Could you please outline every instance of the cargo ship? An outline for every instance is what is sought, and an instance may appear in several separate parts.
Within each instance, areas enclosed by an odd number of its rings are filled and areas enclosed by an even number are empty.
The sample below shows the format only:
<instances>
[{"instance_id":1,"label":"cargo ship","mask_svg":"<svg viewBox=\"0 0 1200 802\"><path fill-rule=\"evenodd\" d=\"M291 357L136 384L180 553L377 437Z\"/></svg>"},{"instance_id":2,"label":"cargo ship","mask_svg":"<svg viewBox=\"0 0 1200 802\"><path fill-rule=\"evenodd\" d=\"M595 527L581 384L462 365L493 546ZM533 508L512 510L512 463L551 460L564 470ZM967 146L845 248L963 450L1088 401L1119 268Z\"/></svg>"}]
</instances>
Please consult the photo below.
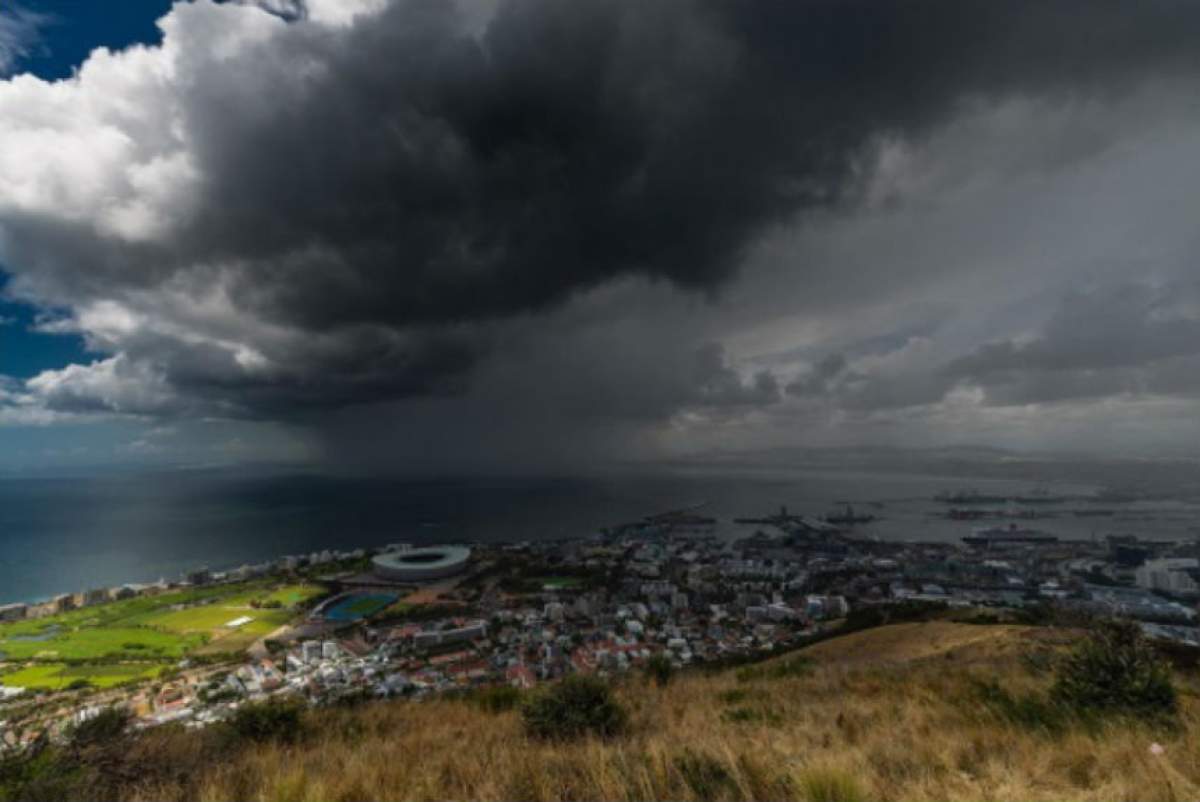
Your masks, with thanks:
<instances>
[{"instance_id":1,"label":"cargo ship","mask_svg":"<svg viewBox=\"0 0 1200 802\"><path fill-rule=\"evenodd\" d=\"M1011 524L1007 527L992 527L976 529L972 534L962 538L963 542L969 545L990 547L1012 544L1039 544L1054 543L1058 541L1057 537L1041 530L1019 527L1015 524Z\"/></svg>"},{"instance_id":2,"label":"cargo ship","mask_svg":"<svg viewBox=\"0 0 1200 802\"><path fill-rule=\"evenodd\" d=\"M844 513L832 513L825 516L824 521L829 524L845 526L853 526L861 524L867 524L876 520L876 516L868 514L856 514L852 506L847 504Z\"/></svg>"},{"instance_id":3,"label":"cargo ship","mask_svg":"<svg viewBox=\"0 0 1200 802\"><path fill-rule=\"evenodd\" d=\"M1008 502L1008 496L989 495L981 493L974 489L966 489L957 491L941 493L934 497L935 501L952 504L1003 504Z\"/></svg>"}]
</instances>

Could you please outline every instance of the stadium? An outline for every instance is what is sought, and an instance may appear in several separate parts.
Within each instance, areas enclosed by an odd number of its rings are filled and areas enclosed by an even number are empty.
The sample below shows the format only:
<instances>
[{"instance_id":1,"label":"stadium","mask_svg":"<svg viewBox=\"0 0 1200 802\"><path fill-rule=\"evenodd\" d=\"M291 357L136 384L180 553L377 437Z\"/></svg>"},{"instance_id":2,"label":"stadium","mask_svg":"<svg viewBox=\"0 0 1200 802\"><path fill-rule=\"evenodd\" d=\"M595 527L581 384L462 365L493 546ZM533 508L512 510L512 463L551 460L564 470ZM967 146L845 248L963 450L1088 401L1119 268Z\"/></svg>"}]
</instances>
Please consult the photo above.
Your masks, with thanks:
<instances>
[{"instance_id":1,"label":"stadium","mask_svg":"<svg viewBox=\"0 0 1200 802\"><path fill-rule=\"evenodd\" d=\"M472 551L468 548L455 546L439 546L384 553L372 559L372 569L375 576L395 582L421 581L444 578L456 575L466 569Z\"/></svg>"}]
</instances>

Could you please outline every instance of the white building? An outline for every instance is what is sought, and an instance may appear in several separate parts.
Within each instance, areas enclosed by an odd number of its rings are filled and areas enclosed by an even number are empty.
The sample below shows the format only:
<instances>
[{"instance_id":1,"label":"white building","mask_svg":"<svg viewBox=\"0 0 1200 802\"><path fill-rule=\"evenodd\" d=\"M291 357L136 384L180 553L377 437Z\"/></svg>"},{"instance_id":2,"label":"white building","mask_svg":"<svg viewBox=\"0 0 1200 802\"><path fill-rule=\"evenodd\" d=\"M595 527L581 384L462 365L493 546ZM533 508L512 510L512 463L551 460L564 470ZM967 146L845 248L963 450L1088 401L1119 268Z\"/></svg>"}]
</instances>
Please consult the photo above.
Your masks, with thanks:
<instances>
[{"instance_id":1,"label":"white building","mask_svg":"<svg viewBox=\"0 0 1200 802\"><path fill-rule=\"evenodd\" d=\"M26 617L28 608L26 604L20 603L13 603L0 606L0 621L10 621L22 619Z\"/></svg>"},{"instance_id":2,"label":"white building","mask_svg":"<svg viewBox=\"0 0 1200 802\"><path fill-rule=\"evenodd\" d=\"M1162 558L1147 561L1135 570L1135 581L1138 586L1147 589L1180 594L1194 594L1200 591L1200 587L1193 575L1200 567L1200 560L1193 558Z\"/></svg>"},{"instance_id":3,"label":"white building","mask_svg":"<svg viewBox=\"0 0 1200 802\"><path fill-rule=\"evenodd\" d=\"M321 658L322 646L320 642L316 641L306 641L301 644L301 658L304 663L311 664L318 662Z\"/></svg>"}]
</instances>

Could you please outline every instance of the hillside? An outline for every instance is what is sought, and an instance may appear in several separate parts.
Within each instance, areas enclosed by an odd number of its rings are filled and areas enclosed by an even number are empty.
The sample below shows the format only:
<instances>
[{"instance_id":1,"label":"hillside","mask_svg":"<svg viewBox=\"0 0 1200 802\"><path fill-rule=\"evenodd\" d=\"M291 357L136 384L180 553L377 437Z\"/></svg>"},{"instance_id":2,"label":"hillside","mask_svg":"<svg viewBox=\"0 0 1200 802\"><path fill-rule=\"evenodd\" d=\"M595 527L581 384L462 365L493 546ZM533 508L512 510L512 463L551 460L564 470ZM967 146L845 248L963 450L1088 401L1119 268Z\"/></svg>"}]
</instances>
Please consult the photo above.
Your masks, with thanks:
<instances>
[{"instance_id":1,"label":"hillside","mask_svg":"<svg viewBox=\"0 0 1200 802\"><path fill-rule=\"evenodd\" d=\"M1200 794L1200 708L1193 676L1176 673L1182 708L1179 727L1171 732L1128 720L1053 732L1003 714L979 690L992 680L1011 690L1043 688L1050 680L1047 656L1074 638L1069 631L1015 626L985 626L935 621L887 626L826 641L796 655L715 674L687 673L660 689L639 676L622 682L617 694L630 713L630 732L608 742L546 743L526 738L516 710L491 713L472 701L385 702L310 712L296 743L232 741L218 732L155 731L118 746L95 747L86 764L105 767L102 774L90 774L89 798L247 800L470 799L774 799L847 800L958 799L1084 800L1197 798ZM1166 748L1161 755L1150 751L1155 742Z\"/></svg>"}]
</instances>

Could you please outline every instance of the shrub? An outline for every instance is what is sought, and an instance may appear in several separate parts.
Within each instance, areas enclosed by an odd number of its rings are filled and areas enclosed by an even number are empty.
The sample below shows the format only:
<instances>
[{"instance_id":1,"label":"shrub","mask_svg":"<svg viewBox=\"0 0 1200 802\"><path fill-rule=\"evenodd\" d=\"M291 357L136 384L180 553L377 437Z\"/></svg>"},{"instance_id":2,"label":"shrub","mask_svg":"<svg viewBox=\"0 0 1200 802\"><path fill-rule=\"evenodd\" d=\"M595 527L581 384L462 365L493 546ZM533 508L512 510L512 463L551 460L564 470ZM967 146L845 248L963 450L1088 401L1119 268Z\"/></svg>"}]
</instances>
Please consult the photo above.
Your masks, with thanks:
<instances>
[{"instance_id":1,"label":"shrub","mask_svg":"<svg viewBox=\"0 0 1200 802\"><path fill-rule=\"evenodd\" d=\"M712 800L720 798L727 791L735 787L733 777L721 762L708 755L687 750L673 760L674 766L698 800Z\"/></svg>"},{"instance_id":2,"label":"shrub","mask_svg":"<svg viewBox=\"0 0 1200 802\"><path fill-rule=\"evenodd\" d=\"M762 724L774 727L780 726L783 722L783 717L776 711L758 708L744 707L736 707L722 713L722 718L726 721L733 723Z\"/></svg>"},{"instance_id":3,"label":"shrub","mask_svg":"<svg viewBox=\"0 0 1200 802\"><path fill-rule=\"evenodd\" d=\"M1177 705L1176 692L1171 680L1171 669L1145 638L1137 626L1128 622L1109 622L1097 626L1079 646L1060 663L1051 693L1054 699L1076 711L1087 712L1111 712L1157 717L1174 715Z\"/></svg>"},{"instance_id":4,"label":"shrub","mask_svg":"<svg viewBox=\"0 0 1200 802\"><path fill-rule=\"evenodd\" d=\"M255 741L267 741L274 740L294 743L303 733L302 704L295 701L273 701L248 704L237 709L228 722L231 729L240 737Z\"/></svg>"},{"instance_id":5,"label":"shrub","mask_svg":"<svg viewBox=\"0 0 1200 802\"><path fill-rule=\"evenodd\" d=\"M70 727L68 736L72 745L79 746L109 742L120 736L125 730L130 720L130 713L127 709L118 707L110 707L101 711L96 715Z\"/></svg>"},{"instance_id":6,"label":"shrub","mask_svg":"<svg viewBox=\"0 0 1200 802\"><path fill-rule=\"evenodd\" d=\"M1068 722L1068 712L1065 706L1046 699L1042 695L1031 693L1020 695L1015 695L1004 688L995 680L987 681L975 680L974 687L979 701L994 714L1008 723L1031 729L1054 733L1062 732Z\"/></svg>"},{"instance_id":7,"label":"shrub","mask_svg":"<svg viewBox=\"0 0 1200 802\"><path fill-rule=\"evenodd\" d=\"M504 685L481 688L474 696L474 700L480 708L487 712L494 713L506 712L517 707L521 701L522 692L515 687Z\"/></svg>"},{"instance_id":8,"label":"shrub","mask_svg":"<svg viewBox=\"0 0 1200 802\"><path fill-rule=\"evenodd\" d=\"M811 768L804 772L799 783L804 798L809 802L860 802L865 796L856 778L847 772L830 768Z\"/></svg>"},{"instance_id":9,"label":"shrub","mask_svg":"<svg viewBox=\"0 0 1200 802\"><path fill-rule=\"evenodd\" d=\"M614 698L608 685L596 677L573 675L533 696L521 707L526 731L530 736L547 739L569 739L592 735L603 737L612 737L623 732L627 724L627 714Z\"/></svg>"},{"instance_id":10,"label":"shrub","mask_svg":"<svg viewBox=\"0 0 1200 802\"><path fill-rule=\"evenodd\" d=\"M803 677L809 675L813 669L812 659L802 656L794 656L789 658L759 666L753 666L740 669L736 672L736 679L740 682L747 682L757 680L772 680Z\"/></svg>"},{"instance_id":11,"label":"shrub","mask_svg":"<svg viewBox=\"0 0 1200 802\"><path fill-rule=\"evenodd\" d=\"M742 688L736 688L723 691L718 694L718 699L723 703L729 705L735 705L748 700L757 695L748 689Z\"/></svg>"},{"instance_id":12,"label":"shrub","mask_svg":"<svg viewBox=\"0 0 1200 802\"><path fill-rule=\"evenodd\" d=\"M58 749L42 747L29 755L11 755L0 757L0 801L36 802L84 797L81 774L77 765L65 757Z\"/></svg>"},{"instance_id":13,"label":"shrub","mask_svg":"<svg viewBox=\"0 0 1200 802\"><path fill-rule=\"evenodd\" d=\"M645 664L644 669L648 677L659 687L666 687L674 676L674 667L668 655L660 652L650 657Z\"/></svg>"}]
</instances>

